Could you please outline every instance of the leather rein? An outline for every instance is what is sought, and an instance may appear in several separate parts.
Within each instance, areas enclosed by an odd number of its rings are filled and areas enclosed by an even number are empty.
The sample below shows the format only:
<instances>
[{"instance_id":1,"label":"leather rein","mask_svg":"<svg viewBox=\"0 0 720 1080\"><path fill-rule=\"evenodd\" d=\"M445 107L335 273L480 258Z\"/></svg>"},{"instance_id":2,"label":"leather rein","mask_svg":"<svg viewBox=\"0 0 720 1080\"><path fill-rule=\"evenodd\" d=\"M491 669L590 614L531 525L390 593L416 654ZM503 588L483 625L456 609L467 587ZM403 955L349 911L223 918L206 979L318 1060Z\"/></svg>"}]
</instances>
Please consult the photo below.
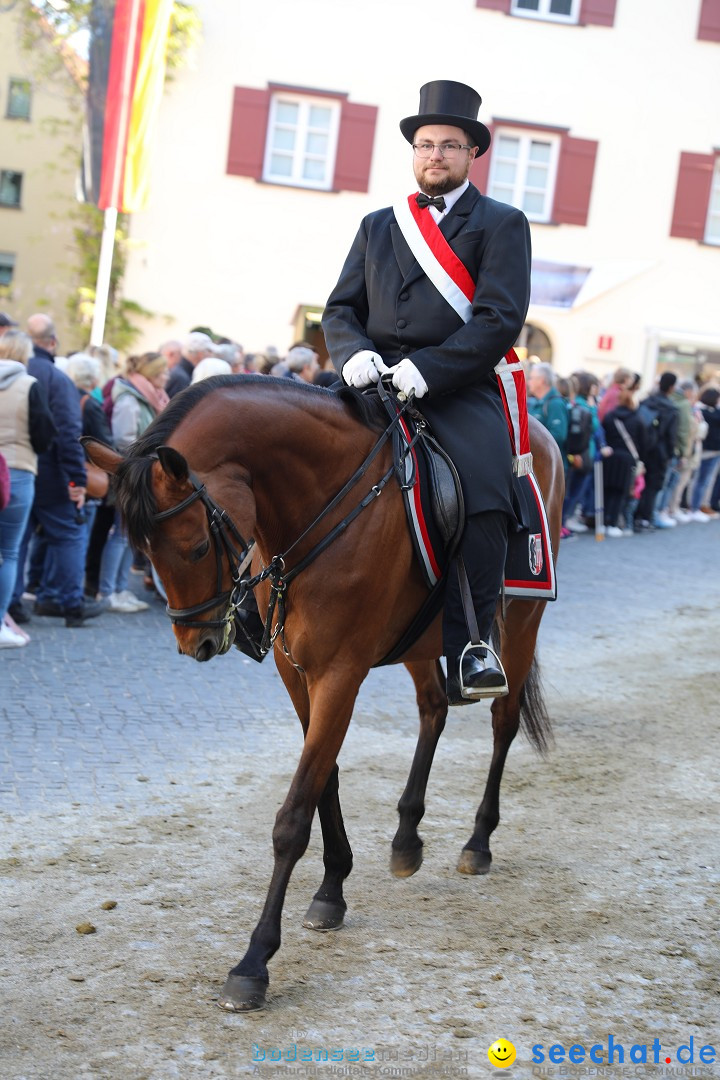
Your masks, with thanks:
<instances>
[{"instance_id":1,"label":"leather rein","mask_svg":"<svg viewBox=\"0 0 720 1080\"><path fill-rule=\"evenodd\" d=\"M285 596L289 583L319 556L351 523L355 518L381 494L395 471L402 484L401 463L396 461L345 518L337 524L291 569L286 572L286 560L291 553L342 500L364 476L384 445L398 428L401 417L411 404L411 399L398 406L395 415L366 458L332 500L281 555L274 556L266 567L252 577L243 577L252 560L256 543L254 539L245 540L227 512L217 504L208 492L205 484L191 471L187 474L194 491L178 504L154 515L156 524L178 515L199 500L205 508L216 557L216 594L208 600L187 608L175 609L166 604L166 613L174 625L193 628L224 627L225 633L222 651L226 651L235 611L240 607L246 594L267 578L271 579L271 593L261 648L262 653L267 653L280 633L285 654L291 659L284 640ZM228 591L222 589L224 557L228 559L233 585ZM200 615L225 604L223 617L215 619L196 619ZM274 629L272 623L277 608L278 617ZM387 397L384 388L380 388L381 397ZM414 440L403 451L409 453Z\"/></svg>"}]
</instances>

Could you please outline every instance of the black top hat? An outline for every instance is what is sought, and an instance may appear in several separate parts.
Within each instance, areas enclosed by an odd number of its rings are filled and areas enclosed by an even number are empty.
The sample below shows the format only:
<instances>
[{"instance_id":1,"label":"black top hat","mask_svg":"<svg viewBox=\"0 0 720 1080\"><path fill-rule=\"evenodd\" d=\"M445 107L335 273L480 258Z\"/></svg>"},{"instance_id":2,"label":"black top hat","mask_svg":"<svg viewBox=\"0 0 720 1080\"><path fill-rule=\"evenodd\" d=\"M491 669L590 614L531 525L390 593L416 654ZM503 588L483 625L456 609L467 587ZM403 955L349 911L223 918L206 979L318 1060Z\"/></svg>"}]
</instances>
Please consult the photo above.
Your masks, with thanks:
<instances>
[{"instance_id":1,"label":"black top hat","mask_svg":"<svg viewBox=\"0 0 720 1080\"><path fill-rule=\"evenodd\" d=\"M445 124L461 128L467 132L479 149L478 156L486 152L490 145L491 135L487 127L476 119L482 100L479 94L469 86L453 81L439 80L427 83L421 87L418 115L404 118L400 123L400 130L408 142L412 143L417 129L428 124Z\"/></svg>"}]
</instances>

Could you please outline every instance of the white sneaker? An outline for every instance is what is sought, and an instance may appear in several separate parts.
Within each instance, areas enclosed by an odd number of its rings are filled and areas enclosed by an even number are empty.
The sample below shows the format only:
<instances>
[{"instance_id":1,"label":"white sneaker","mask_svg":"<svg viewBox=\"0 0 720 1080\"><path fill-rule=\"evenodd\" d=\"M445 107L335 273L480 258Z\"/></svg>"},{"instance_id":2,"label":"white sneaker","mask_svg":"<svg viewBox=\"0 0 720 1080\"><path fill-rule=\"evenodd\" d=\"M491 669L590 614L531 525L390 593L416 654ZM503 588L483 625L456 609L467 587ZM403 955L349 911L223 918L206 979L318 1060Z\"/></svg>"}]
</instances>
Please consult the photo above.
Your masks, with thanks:
<instances>
[{"instance_id":1,"label":"white sneaker","mask_svg":"<svg viewBox=\"0 0 720 1080\"><path fill-rule=\"evenodd\" d=\"M137 611L148 610L149 608L149 604L139 598L130 590L125 590L116 595L120 600L129 605L133 605L133 610Z\"/></svg>"},{"instance_id":2,"label":"white sneaker","mask_svg":"<svg viewBox=\"0 0 720 1080\"><path fill-rule=\"evenodd\" d=\"M623 536L623 530L616 526L608 526L606 529L606 536L614 538L619 538Z\"/></svg>"},{"instance_id":3,"label":"white sneaker","mask_svg":"<svg viewBox=\"0 0 720 1080\"><path fill-rule=\"evenodd\" d=\"M689 521L694 522L700 522L705 523L711 521L710 517L699 510L693 511L689 515Z\"/></svg>"},{"instance_id":4,"label":"white sneaker","mask_svg":"<svg viewBox=\"0 0 720 1080\"><path fill-rule=\"evenodd\" d=\"M122 593L112 593L106 599L106 610L110 612L121 613L134 613L138 610L134 603L125 599Z\"/></svg>"},{"instance_id":5,"label":"white sneaker","mask_svg":"<svg viewBox=\"0 0 720 1080\"><path fill-rule=\"evenodd\" d=\"M690 513L684 510L680 509L673 515L675 519L679 524L683 524L688 523L692 521L692 517Z\"/></svg>"},{"instance_id":6,"label":"white sneaker","mask_svg":"<svg viewBox=\"0 0 720 1080\"><path fill-rule=\"evenodd\" d=\"M585 533L589 531L589 527L579 520L571 518L566 523L566 528L575 533Z\"/></svg>"},{"instance_id":7,"label":"white sneaker","mask_svg":"<svg viewBox=\"0 0 720 1080\"><path fill-rule=\"evenodd\" d=\"M653 522L656 528L672 528L676 527L677 523L675 519L665 512L656 514Z\"/></svg>"},{"instance_id":8,"label":"white sneaker","mask_svg":"<svg viewBox=\"0 0 720 1080\"><path fill-rule=\"evenodd\" d=\"M29 638L16 633L8 626L4 622L0 624L0 648L10 648L23 647L27 645Z\"/></svg>"}]
</instances>

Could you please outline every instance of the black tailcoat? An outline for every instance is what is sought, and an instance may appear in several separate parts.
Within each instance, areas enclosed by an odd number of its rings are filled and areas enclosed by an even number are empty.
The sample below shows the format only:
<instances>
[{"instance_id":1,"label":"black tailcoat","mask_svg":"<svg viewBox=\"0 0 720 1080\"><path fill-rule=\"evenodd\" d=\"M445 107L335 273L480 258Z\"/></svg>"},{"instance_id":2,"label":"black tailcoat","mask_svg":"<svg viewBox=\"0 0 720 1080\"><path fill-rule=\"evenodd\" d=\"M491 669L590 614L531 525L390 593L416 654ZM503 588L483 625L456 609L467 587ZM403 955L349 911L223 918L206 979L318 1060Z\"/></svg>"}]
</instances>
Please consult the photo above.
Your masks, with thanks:
<instances>
[{"instance_id":1,"label":"black tailcoat","mask_svg":"<svg viewBox=\"0 0 720 1080\"><path fill-rule=\"evenodd\" d=\"M322 324L330 356L338 372L357 351L367 349L378 352L389 366L409 356L428 384L428 393L418 404L440 442L455 461L462 480L467 514L497 509L512 514L511 487L511 444L494 368L519 337L528 307L530 290L530 233L523 212L484 196L471 184L440 223L442 233L476 282L472 318L466 324L431 283L415 259L398 227L392 208L381 209L364 218L336 285L327 303Z\"/></svg>"}]
</instances>

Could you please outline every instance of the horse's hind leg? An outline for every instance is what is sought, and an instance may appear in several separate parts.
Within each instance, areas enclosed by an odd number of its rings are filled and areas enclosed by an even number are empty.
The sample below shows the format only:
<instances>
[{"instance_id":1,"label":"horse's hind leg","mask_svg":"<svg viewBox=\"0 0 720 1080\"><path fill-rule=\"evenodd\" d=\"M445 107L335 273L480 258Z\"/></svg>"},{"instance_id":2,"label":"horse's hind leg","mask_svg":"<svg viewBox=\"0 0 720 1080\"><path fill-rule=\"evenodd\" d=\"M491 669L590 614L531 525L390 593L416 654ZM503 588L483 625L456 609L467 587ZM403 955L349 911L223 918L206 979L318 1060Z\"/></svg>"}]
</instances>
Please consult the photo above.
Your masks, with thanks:
<instances>
[{"instance_id":1,"label":"horse's hind leg","mask_svg":"<svg viewBox=\"0 0 720 1080\"><path fill-rule=\"evenodd\" d=\"M418 870L422 862L422 852L423 842L417 830L425 811L425 795L431 767L438 742L444 728L448 708L443 670L437 661L406 663L415 684L417 701L420 717L420 731L415 753L406 787L398 803L399 825L392 843L391 860L390 864L392 873L400 878L410 876Z\"/></svg>"},{"instance_id":2,"label":"horse's hind leg","mask_svg":"<svg viewBox=\"0 0 720 1080\"><path fill-rule=\"evenodd\" d=\"M508 679L509 694L502 698L496 698L492 704L493 753L484 795L476 816L473 834L461 853L457 868L459 872L467 874L484 874L489 872L491 863L490 838L499 821L499 793L504 767L508 752L519 726L522 709L527 733L539 750L545 749L549 725L540 690L534 653L538 629L545 605L543 601L515 601L509 604L506 620L499 622L501 657Z\"/></svg>"},{"instance_id":3,"label":"horse's hind leg","mask_svg":"<svg viewBox=\"0 0 720 1080\"><path fill-rule=\"evenodd\" d=\"M342 925L347 907L343 894L343 883L352 870L353 860L352 852L346 833L339 798L339 770L335 764L318 804L318 812L323 838L323 860L325 868L324 878L303 920L303 925L307 928L322 931L339 929ZM308 730L310 707L305 679L281 653L277 655L277 665L302 725L304 736Z\"/></svg>"}]
</instances>

